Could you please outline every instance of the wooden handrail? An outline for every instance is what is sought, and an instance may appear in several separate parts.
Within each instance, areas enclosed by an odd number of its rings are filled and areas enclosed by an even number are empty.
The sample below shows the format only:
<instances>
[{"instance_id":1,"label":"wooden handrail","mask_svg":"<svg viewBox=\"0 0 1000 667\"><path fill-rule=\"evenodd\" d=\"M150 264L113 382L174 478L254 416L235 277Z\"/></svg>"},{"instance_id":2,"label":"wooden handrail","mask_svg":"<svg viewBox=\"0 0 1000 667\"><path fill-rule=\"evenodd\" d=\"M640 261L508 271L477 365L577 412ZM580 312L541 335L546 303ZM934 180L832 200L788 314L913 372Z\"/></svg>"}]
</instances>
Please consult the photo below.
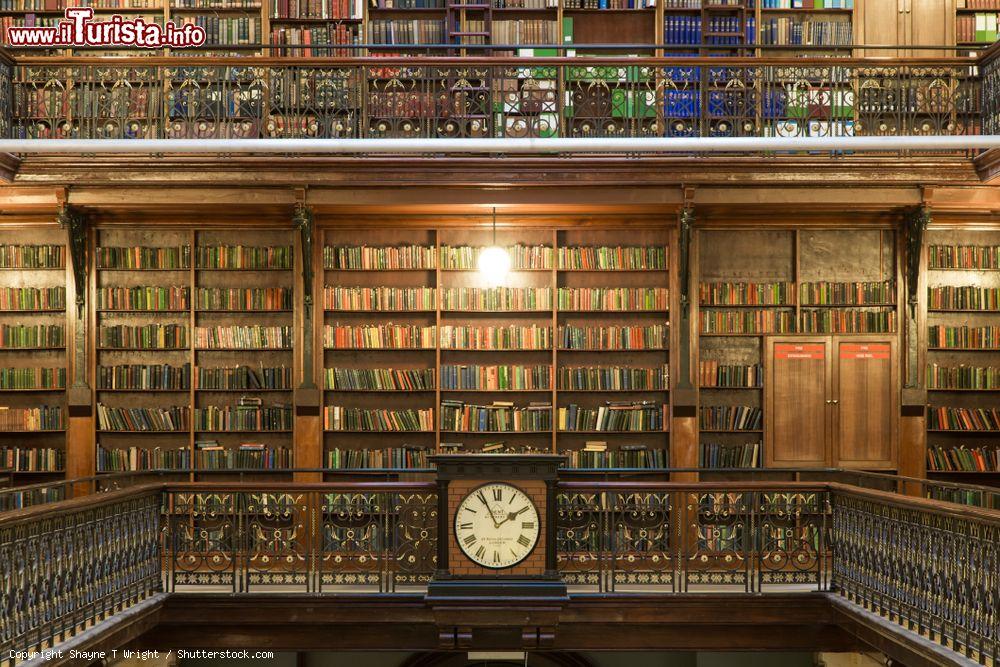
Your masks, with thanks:
<instances>
[{"instance_id":1,"label":"wooden handrail","mask_svg":"<svg viewBox=\"0 0 1000 667\"><path fill-rule=\"evenodd\" d=\"M161 493L165 485L160 483L135 486L99 494L94 494L0 513L0 528L5 528L16 525L73 513L80 510L87 510L116 503L126 499Z\"/></svg>"}]
</instances>

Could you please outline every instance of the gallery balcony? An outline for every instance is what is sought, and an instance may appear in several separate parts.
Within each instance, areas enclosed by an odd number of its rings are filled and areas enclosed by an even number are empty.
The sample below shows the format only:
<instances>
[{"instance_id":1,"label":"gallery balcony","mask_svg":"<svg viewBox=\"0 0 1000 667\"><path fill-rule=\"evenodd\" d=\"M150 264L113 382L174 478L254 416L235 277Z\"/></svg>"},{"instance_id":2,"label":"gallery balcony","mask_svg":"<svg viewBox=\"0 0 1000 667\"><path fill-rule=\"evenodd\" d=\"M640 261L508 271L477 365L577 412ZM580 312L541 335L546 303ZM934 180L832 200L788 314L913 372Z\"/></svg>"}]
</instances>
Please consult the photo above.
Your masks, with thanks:
<instances>
[{"instance_id":1,"label":"gallery balcony","mask_svg":"<svg viewBox=\"0 0 1000 667\"><path fill-rule=\"evenodd\" d=\"M949 163L964 176L991 178L995 153L974 142L909 147L788 144L710 149L683 140L743 139L942 138L962 140L1000 133L1000 65L995 48L976 56L904 57L782 57L765 52L758 57L618 57L611 55L523 58L493 56L323 57L285 59L278 57L145 57L5 55L0 73L0 136L9 139L52 140L170 140L176 150L222 153L245 152L235 140L377 140L371 143L327 142L325 149L304 143L266 148L276 159L334 150L341 159L378 158L402 148L379 140L420 140L419 145L405 149L410 157L550 158L566 157L696 159L767 158L771 169L793 168L796 161L896 164L900 161ZM21 160L40 159L39 152L101 153L101 144L67 148L39 143L9 151L8 176L16 174ZM584 146L557 147L556 139L622 140L593 154ZM170 157L171 144L138 144L114 149ZM681 147L652 150L635 140L670 140ZM460 146L453 140L507 142L501 146ZM518 148L513 140L537 140L528 148Z\"/></svg>"},{"instance_id":2,"label":"gallery balcony","mask_svg":"<svg viewBox=\"0 0 1000 667\"><path fill-rule=\"evenodd\" d=\"M469 649L598 650L625 643L647 649L804 650L880 650L905 665L997 665L1000 643L1000 497L993 490L865 473L828 470L796 473L797 481L667 482L661 474L594 482L595 474L561 474L555 489L555 567L570 592L563 600L446 601L425 597L427 582L440 574L438 482L432 472L421 473L426 481L296 483L175 483L176 473L128 475L2 492L6 506L30 505L0 513L0 577L6 583L0 611L0 647L7 662L10 650L117 648L140 638L143 648L254 646L265 648L455 650ZM93 490L94 484L106 490L61 500L57 497Z\"/></svg>"}]
</instances>

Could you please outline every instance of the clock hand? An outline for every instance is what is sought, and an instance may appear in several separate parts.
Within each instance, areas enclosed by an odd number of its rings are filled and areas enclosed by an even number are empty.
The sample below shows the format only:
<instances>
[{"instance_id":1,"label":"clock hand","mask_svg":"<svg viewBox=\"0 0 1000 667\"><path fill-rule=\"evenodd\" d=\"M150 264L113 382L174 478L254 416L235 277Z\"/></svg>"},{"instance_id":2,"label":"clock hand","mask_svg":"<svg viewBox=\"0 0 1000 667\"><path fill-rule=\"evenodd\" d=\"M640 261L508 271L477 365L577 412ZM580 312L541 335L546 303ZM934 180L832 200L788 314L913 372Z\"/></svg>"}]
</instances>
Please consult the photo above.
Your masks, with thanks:
<instances>
[{"instance_id":1,"label":"clock hand","mask_svg":"<svg viewBox=\"0 0 1000 667\"><path fill-rule=\"evenodd\" d=\"M494 524L495 528L498 528L501 524L496 522L495 516L492 509L486 499L484 494L480 491L477 495L481 502L486 508L491 520Z\"/></svg>"},{"instance_id":2,"label":"clock hand","mask_svg":"<svg viewBox=\"0 0 1000 667\"><path fill-rule=\"evenodd\" d=\"M529 508L526 506L519 510L509 513L507 517L504 521L509 521L514 520L522 513Z\"/></svg>"}]
</instances>

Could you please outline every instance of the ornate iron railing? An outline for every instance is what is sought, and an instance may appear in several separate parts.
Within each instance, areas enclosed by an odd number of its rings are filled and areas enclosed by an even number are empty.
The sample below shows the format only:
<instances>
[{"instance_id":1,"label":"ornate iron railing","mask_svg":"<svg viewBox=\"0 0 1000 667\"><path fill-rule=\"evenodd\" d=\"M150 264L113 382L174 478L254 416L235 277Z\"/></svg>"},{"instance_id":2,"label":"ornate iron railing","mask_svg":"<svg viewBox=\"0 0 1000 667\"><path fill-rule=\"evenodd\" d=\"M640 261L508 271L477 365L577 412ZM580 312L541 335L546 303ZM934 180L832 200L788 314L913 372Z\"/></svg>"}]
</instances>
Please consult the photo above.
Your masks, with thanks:
<instances>
[{"instance_id":1,"label":"ornate iron railing","mask_svg":"<svg viewBox=\"0 0 1000 667\"><path fill-rule=\"evenodd\" d=\"M982 130L981 106L994 104L985 97L975 60L955 58L892 61L843 58L807 59L631 58L598 57L549 59L453 58L371 58L283 61L276 59L91 59L21 58L12 71L11 130L12 138L259 138L758 137L942 135L978 134Z\"/></svg>"},{"instance_id":2,"label":"ornate iron railing","mask_svg":"<svg viewBox=\"0 0 1000 667\"><path fill-rule=\"evenodd\" d=\"M907 629L982 664L996 664L1000 657L1000 512L986 513L846 487L833 492L833 526L831 538L833 549L833 589L847 599Z\"/></svg>"},{"instance_id":3,"label":"ornate iron railing","mask_svg":"<svg viewBox=\"0 0 1000 667\"><path fill-rule=\"evenodd\" d=\"M557 497L557 564L571 594L591 592L610 594L828 592L982 664L996 664L1000 642L1000 512L905 496L836 482L560 482ZM48 647L157 593L396 593L421 591L436 569L438 503L436 483L367 482L315 484L247 484L157 483L5 513L0 521L0 652Z\"/></svg>"}]
</instances>

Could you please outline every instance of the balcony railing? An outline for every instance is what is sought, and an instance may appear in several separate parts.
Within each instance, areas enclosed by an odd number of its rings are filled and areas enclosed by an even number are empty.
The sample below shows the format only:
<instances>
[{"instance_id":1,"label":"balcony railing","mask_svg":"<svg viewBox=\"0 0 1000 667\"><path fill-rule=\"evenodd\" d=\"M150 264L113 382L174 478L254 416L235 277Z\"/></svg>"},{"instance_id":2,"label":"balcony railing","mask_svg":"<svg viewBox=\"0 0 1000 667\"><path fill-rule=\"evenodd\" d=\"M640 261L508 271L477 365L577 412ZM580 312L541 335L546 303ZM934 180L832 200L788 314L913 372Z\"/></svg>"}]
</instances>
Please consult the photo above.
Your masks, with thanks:
<instances>
[{"instance_id":1,"label":"balcony railing","mask_svg":"<svg viewBox=\"0 0 1000 667\"><path fill-rule=\"evenodd\" d=\"M10 109L0 134L9 138L144 139L340 138L517 138L784 137L970 135L996 131L998 123L997 66L990 52L980 58L863 59L853 58L632 58L601 56L565 58L464 58L426 57L298 59L290 62L272 58L91 58L20 57L4 66L0 83L0 109Z\"/></svg>"},{"instance_id":2,"label":"balcony railing","mask_svg":"<svg viewBox=\"0 0 1000 667\"><path fill-rule=\"evenodd\" d=\"M819 592L843 598L901 627L982 664L996 664L1000 642L1000 512L923 499L836 482L727 482L707 483L561 481L557 494L557 563L571 593L656 594ZM341 482L318 484L154 483L0 515L0 580L7 582L0 609L0 651L21 650L62 642L80 630L156 595L198 592L240 594L343 592L385 594L420 591L436 570L438 486L433 482Z\"/></svg>"}]
</instances>

